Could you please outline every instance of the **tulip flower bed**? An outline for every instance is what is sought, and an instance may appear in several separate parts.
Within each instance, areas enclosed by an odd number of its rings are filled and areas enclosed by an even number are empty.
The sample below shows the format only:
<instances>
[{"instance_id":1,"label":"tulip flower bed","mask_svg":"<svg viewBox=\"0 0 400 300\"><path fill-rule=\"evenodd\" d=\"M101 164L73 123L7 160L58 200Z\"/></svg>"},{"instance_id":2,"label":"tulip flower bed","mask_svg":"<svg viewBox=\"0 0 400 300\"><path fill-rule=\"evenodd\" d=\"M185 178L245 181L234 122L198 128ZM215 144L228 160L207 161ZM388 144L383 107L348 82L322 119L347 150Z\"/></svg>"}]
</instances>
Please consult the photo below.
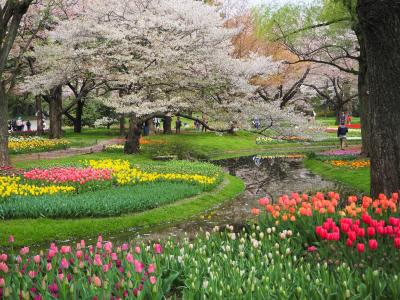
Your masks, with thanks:
<instances>
[{"instance_id":1,"label":"tulip flower bed","mask_svg":"<svg viewBox=\"0 0 400 300\"><path fill-rule=\"evenodd\" d=\"M50 151L69 148L70 142L62 139L56 140L52 140L40 137L10 137L9 140L8 146L10 153L15 154Z\"/></svg>"},{"instance_id":2,"label":"tulip flower bed","mask_svg":"<svg viewBox=\"0 0 400 300\"><path fill-rule=\"evenodd\" d=\"M359 148L353 148L349 149L341 150L342 149L324 151L319 153L319 155L324 156L331 156L335 157L346 156L357 156L361 154L361 149Z\"/></svg>"},{"instance_id":3,"label":"tulip flower bed","mask_svg":"<svg viewBox=\"0 0 400 300\"><path fill-rule=\"evenodd\" d=\"M370 161L368 160L356 160L352 161L338 160L331 160L330 163L332 166L337 167L347 167L355 169L370 167Z\"/></svg>"},{"instance_id":4,"label":"tulip flower bed","mask_svg":"<svg viewBox=\"0 0 400 300\"><path fill-rule=\"evenodd\" d=\"M264 227L253 225L239 231L232 226L214 229L212 233L206 232L190 240L186 237L179 241L168 240L164 242L142 243L131 242L120 245L114 245L100 236L93 246L82 240L74 246L66 245L59 246L52 244L48 250L35 255L26 246L16 253L0 254L0 297L30 299L160 299L168 298L189 299L398 299L400 295L400 279L397 274L384 269L384 265L375 268L365 264L355 268L344 259L325 257L318 247L304 245L302 234L288 228L284 229L286 224L280 223L276 226Z\"/></svg>"},{"instance_id":5,"label":"tulip flower bed","mask_svg":"<svg viewBox=\"0 0 400 300\"><path fill-rule=\"evenodd\" d=\"M90 160L73 167L54 167L46 169L34 169L26 171L20 176L10 176L0 177L0 218L5 219L46 217L51 218L69 218L118 216L127 213L138 212L160 206L210 190L222 181L222 173L220 169L210 164L181 162L158 165L149 164L140 169L132 166L128 161L118 160Z\"/></svg>"},{"instance_id":6,"label":"tulip flower bed","mask_svg":"<svg viewBox=\"0 0 400 300\"><path fill-rule=\"evenodd\" d=\"M276 143L280 143L284 141L282 140L269 137L257 137L256 140L256 144L258 145L269 144Z\"/></svg>"},{"instance_id":7,"label":"tulip flower bed","mask_svg":"<svg viewBox=\"0 0 400 300\"><path fill-rule=\"evenodd\" d=\"M360 201L356 196L349 196L347 203L343 202L337 193L330 192L326 197L321 192L312 197L304 194L300 195L294 192L290 197L286 195L279 198L277 203L272 203L267 197L259 200L260 207L264 207L265 214L258 208L253 208L252 213L259 216L259 222L263 228L274 225L281 229L289 229L299 233L302 241L310 245L314 245L313 249L323 258L344 261L353 266L372 266L378 268L384 264L387 269L395 268L400 262L400 220L397 209L399 196L396 192L390 197L381 194L377 200L364 196Z\"/></svg>"}]
</instances>

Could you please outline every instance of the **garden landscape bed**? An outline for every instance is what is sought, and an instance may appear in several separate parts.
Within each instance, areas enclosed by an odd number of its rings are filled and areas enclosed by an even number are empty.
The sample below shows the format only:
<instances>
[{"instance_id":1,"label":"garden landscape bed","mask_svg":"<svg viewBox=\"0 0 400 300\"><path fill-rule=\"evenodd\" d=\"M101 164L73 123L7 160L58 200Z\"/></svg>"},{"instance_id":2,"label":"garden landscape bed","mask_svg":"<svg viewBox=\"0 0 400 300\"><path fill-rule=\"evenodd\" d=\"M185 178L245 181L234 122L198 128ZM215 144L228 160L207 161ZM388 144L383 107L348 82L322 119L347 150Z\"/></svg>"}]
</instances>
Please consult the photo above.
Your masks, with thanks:
<instances>
[{"instance_id":1,"label":"garden landscape bed","mask_svg":"<svg viewBox=\"0 0 400 300\"><path fill-rule=\"evenodd\" d=\"M176 221L189 217L237 195L243 190L243 184L240 180L223 174L220 168L206 163L192 163L179 161L160 164L148 162L142 164L140 169L123 160L89 160L70 166L49 167L45 169L18 170L19 176L3 176L0 189L0 213L2 220L0 226L17 237L24 245L46 241L89 236L99 232L108 233L138 227ZM8 174L12 174L11 170L7 170Z\"/></svg>"}]
</instances>

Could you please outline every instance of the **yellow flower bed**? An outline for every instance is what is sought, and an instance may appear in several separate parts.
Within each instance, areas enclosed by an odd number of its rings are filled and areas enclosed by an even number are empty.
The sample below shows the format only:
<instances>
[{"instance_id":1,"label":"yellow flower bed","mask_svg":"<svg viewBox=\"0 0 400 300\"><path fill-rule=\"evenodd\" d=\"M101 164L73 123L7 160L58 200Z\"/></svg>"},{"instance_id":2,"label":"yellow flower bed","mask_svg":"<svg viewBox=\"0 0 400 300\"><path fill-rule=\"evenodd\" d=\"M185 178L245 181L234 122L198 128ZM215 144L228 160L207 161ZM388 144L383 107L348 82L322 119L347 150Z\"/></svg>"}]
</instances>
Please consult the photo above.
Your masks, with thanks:
<instances>
[{"instance_id":1,"label":"yellow flower bed","mask_svg":"<svg viewBox=\"0 0 400 300\"><path fill-rule=\"evenodd\" d=\"M360 161L346 161L338 160L334 160L330 162L331 164L332 165L336 167L348 167L357 169L360 168L369 167L370 165L370 161L366 160Z\"/></svg>"},{"instance_id":2,"label":"yellow flower bed","mask_svg":"<svg viewBox=\"0 0 400 300\"><path fill-rule=\"evenodd\" d=\"M75 187L65 186L38 186L26 184L21 184L20 182L21 178L17 177L0 177L0 198L8 197L13 195L28 196L35 196L50 195L58 193L66 193L75 191Z\"/></svg>"},{"instance_id":3,"label":"yellow flower bed","mask_svg":"<svg viewBox=\"0 0 400 300\"><path fill-rule=\"evenodd\" d=\"M10 138L8 145L9 151L15 153L23 153L33 151L44 151L58 149L67 147L70 143L69 141L61 139L52 140L39 137L30 137L28 138Z\"/></svg>"},{"instance_id":4,"label":"yellow flower bed","mask_svg":"<svg viewBox=\"0 0 400 300\"><path fill-rule=\"evenodd\" d=\"M216 183L216 177L212 177L195 174L164 173L150 173L139 170L141 169L131 167L129 161L119 160L91 160L85 161L85 165L89 166L95 169L109 169L113 170L113 176L118 185L124 185L133 183L146 182L152 182L160 180L171 181L183 181L199 183L200 184L211 185Z\"/></svg>"}]
</instances>

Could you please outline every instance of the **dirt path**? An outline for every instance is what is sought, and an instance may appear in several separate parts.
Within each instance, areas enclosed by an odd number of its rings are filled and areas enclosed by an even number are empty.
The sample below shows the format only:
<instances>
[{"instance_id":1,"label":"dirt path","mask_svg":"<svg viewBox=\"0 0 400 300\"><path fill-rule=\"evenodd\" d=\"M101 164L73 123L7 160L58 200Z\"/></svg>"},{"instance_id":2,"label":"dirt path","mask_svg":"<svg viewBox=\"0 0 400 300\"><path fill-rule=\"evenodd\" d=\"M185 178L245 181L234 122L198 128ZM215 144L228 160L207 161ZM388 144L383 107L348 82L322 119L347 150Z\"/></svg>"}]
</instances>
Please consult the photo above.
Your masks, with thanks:
<instances>
[{"instance_id":1,"label":"dirt path","mask_svg":"<svg viewBox=\"0 0 400 300\"><path fill-rule=\"evenodd\" d=\"M13 157L11 161L12 163L36 160L49 160L68 157L79 155L87 154L96 153L103 151L104 147L107 145L117 144L121 143L125 140L121 138L115 138L113 139L101 141L94 145L86 147L78 148L69 148L64 150L60 150L45 152L29 154L21 154Z\"/></svg>"}]
</instances>

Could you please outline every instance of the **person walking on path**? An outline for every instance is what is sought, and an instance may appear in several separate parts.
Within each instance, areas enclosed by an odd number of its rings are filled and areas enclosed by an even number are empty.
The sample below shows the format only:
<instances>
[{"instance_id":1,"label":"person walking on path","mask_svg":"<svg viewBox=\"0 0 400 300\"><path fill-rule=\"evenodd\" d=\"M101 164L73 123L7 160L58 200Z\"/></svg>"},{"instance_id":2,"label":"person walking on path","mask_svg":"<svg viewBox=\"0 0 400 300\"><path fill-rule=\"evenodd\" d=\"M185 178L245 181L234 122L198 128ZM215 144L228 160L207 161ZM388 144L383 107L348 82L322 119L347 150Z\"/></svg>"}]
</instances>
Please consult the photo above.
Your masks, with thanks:
<instances>
[{"instance_id":1,"label":"person walking on path","mask_svg":"<svg viewBox=\"0 0 400 300\"><path fill-rule=\"evenodd\" d=\"M178 116L175 123L176 127L176 134L180 134L181 125L182 125L181 121L179 116Z\"/></svg>"},{"instance_id":2,"label":"person walking on path","mask_svg":"<svg viewBox=\"0 0 400 300\"><path fill-rule=\"evenodd\" d=\"M337 135L340 140L340 144L341 150L344 150L344 144L346 148L348 146L347 141L346 134L348 133L348 129L344 124L340 124L337 131Z\"/></svg>"}]
</instances>

